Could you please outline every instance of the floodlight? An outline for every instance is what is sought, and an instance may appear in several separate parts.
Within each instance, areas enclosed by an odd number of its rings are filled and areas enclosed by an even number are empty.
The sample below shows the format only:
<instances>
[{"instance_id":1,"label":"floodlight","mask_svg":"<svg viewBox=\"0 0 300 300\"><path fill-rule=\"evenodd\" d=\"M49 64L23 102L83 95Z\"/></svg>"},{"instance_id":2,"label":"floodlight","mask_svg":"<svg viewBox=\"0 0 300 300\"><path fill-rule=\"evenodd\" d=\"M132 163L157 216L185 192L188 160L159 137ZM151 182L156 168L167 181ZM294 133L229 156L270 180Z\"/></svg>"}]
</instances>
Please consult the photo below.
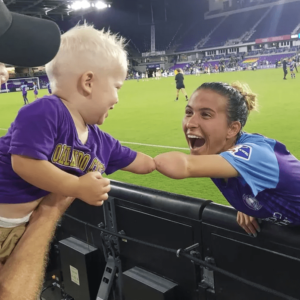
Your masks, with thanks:
<instances>
[{"instance_id":1,"label":"floodlight","mask_svg":"<svg viewBox=\"0 0 300 300\"><path fill-rule=\"evenodd\" d=\"M81 3L81 1L76 1L72 3L71 8L74 10L78 10L82 8Z\"/></svg>"},{"instance_id":2,"label":"floodlight","mask_svg":"<svg viewBox=\"0 0 300 300\"><path fill-rule=\"evenodd\" d=\"M108 7L108 5L101 1L97 1L95 5L96 8L99 9L104 9Z\"/></svg>"},{"instance_id":3,"label":"floodlight","mask_svg":"<svg viewBox=\"0 0 300 300\"><path fill-rule=\"evenodd\" d=\"M91 6L90 2L86 1L82 1L81 4L82 8L85 9L89 8Z\"/></svg>"}]
</instances>

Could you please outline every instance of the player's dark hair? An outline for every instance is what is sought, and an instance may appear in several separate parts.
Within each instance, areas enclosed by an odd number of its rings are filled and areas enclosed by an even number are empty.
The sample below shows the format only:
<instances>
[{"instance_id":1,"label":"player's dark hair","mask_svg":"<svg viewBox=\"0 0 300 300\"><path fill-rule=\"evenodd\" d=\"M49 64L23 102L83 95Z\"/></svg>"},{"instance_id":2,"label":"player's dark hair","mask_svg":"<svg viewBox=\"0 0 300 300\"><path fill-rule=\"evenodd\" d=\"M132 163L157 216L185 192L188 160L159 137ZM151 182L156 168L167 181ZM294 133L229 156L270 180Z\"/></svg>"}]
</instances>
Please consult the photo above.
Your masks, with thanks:
<instances>
[{"instance_id":1,"label":"player's dark hair","mask_svg":"<svg viewBox=\"0 0 300 300\"><path fill-rule=\"evenodd\" d=\"M208 82L203 84L196 90L205 89L209 89L216 92L221 95L228 99L227 114L228 124L238 120L241 124L241 130L245 126L249 113L253 110L257 110L257 95L253 93L247 84L242 84L239 82L235 82L230 85L226 83L220 82Z\"/></svg>"}]
</instances>

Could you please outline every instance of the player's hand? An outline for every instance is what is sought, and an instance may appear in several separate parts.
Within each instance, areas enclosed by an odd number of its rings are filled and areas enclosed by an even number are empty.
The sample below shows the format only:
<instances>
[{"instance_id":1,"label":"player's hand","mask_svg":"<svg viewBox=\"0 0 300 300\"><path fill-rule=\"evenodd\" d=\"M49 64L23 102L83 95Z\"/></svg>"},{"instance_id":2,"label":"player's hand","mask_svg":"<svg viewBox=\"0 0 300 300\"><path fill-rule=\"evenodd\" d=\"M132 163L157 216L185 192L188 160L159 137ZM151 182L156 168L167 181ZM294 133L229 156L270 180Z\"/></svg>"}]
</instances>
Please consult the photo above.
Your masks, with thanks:
<instances>
[{"instance_id":1,"label":"player's hand","mask_svg":"<svg viewBox=\"0 0 300 300\"><path fill-rule=\"evenodd\" d=\"M242 213L243 212L238 212L237 215L237 222L250 236L252 233L255 238L257 236L257 232L260 232L260 228L259 225L254 217L251 217L247 215Z\"/></svg>"},{"instance_id":2,"label":"player's hand","mask_svg":"<svg viewBox=\"0 0 300 300\"><path fill-rule=\"evenodd\" d=\"M103 201L108 199L108 193L111 189L110 180L106 178L103 178L100 172L90 172L79 178L79 183L77 187L77 197L83 201L91 205L97 206L101 206L103 203Z\"/></svg>"}]
</instances>

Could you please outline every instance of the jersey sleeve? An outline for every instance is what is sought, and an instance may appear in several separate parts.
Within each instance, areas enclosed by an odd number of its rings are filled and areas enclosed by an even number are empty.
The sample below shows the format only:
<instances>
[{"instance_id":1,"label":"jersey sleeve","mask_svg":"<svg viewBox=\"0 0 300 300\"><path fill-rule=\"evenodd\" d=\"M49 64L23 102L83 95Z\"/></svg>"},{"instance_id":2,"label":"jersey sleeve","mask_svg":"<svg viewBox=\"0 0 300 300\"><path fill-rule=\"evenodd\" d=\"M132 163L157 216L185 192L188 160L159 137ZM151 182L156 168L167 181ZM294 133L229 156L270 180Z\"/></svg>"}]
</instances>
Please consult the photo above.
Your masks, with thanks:
<instances>
[{"instance_id":1,"label":"jersey sleeve","mask_svg":"<svg viewBox=\"0 0 300 300\"><path fill-rule=\"evenodd\" d=\"M19 112L12 126L12 134L9 152L11 154L27 156L34 159L43 160L48 160L53 150L54 144L57 134L59 116L59 112L58 108L54 102L43 98L23 107Z\"/></svg>"},{"instance_id":2,"label":"jersey sleeve","mask_svg":"<svg viewBox=\"0 0 300 300\"><path fill-rule=\"evenodd\" d=\"M266 189L271 189L276 187L279 181L279 165L276 156L272 147L268 144L261 143L257 144L249 143L237 145L231 149L227 151L220 154L226 160L237 170L239 174L246 182L250 187L255 197L259 192L260 192Z\"/></svg>"},{"instance_id":3,"label":"jersey sleeve","mask_svg":"<svg viewBox=\"0 0 300 300\"><path fill-rule=\"evenodd\" d=\"M124 168L131 164L135 159L138 153L134 151L127 147L123 146L122 146L120 142L109 135L107 133L106 137L109 141L105 144L110 144L111 146L111 151L109 161L107 166L105 172L108 175L116 171Z\"/></svg>"}]
</instances>

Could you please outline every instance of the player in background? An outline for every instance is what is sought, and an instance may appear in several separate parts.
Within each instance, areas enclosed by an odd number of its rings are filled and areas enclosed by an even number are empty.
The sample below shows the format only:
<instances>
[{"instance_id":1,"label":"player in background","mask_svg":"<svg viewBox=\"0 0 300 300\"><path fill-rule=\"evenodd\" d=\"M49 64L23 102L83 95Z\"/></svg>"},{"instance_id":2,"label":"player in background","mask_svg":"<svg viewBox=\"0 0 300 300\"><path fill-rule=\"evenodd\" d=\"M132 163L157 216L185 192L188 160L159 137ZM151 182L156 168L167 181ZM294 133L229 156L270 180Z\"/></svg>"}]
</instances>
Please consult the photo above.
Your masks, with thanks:
<instances>
[{"instance_id":1,"label":"player in background","mask_svg":"<svg viewBox=\"0 0 300 300\"><path fill-rule=\"evenodd\" d=\"M4 64L2 63L0 63L0 91L1 89L2 84L4 84L8 81L9 77L9 74Z\"/></svg>"},{"instance_id":2,"label":"player in background","mask_svg":"<svg viewBox=\"0 0 300 300\"><path fill-rule=\"evenodd\" d=\"M157 71L157 80L160 80L162 75L162 73L160 69L158 70Z\"/></svg>"},{"instance_id":3,"label":"player in background","mask_svg":"<svg viewBox=\"0 0 300 300\"><path fill-rule=\"evenodd\" d=\"M295 69L298 74L297 63L297 57L296 55L293 59L293 60L295 63Z\"/></svg>"},{"instance_id":4,"label":"player in background","mask_svg":"<svg viewBox=\"0 0 300 300\"><path fill-rule=\"evenodd\" d=\"M282 62L282 65L284 73L284 78L282 79L287 80L286 77L287 73L288 75L287 68L287 62L285 58Z\"/></svg>"},{"instance_id":5,"label":"player in background","mask_svg":"<svg viewBox=\"0 0 300 300\"><path fill-rule=\"evenodd\" d=\"M29 104L29 102L27 98L27 83L25 80L24 82L21 86L20 88L21 90L24 102L24 105Z\"/></svg>"},{"instance_id":6,"label":"player in background","mask_svg":"<svg viewBox=\"0 0 300 300\"><path fill-rule=\"evenodd\" d=\"M36 99L38 99L38 88L36 83L34 81L33 83L33 90L35 98Z\"/></svg>"},{"instance_id":7,"label":"player in background","mask_svg":"<svg viewBox=\"0 0 300 300\"><path fill-rule=\"evenodd\" d=\"M47 84L47 87L49 95L52 95L52 91L51 86L49 81Z\"/></svg>"},{"instance_id":8,"label":"player in background","mask_svg":"<svg viewBox=\"0 0 300 300\"><path fill-rule=\"evenodd\" d=\"M207 74L210 75L211 71L210 64L207 69Z\"/></svg>"},{"instance_id":9,"label":"player in background","mask_svg":"<svg viewBox=\"0 0 300 300\"><path fill-rule=\"evenodd\" d=\"M292 79L295 78L295 70L294 72L295 68L295 63L291 58L289 61L289 65L291 77Z\"/></svg>"},{"instance_id":10,"label":"player in background","mask_svg":"<svg viewBox=\"0 0 300 300\"><path fill-rule=\"evenodd\" d=\"M148 78L148 70L146 70L145 75L145 81L149 81Z\"/></svg>"},{"instance_id":11,"label":"player in background","mask_svg":"<svg viewBox=\"0 0 300 300\"><path fill-rule=\"evenodd\" d=\"M200 71L198 67L196 67L195 70L195 76L200 76Z\"/></svg>"},{"instance_id":12,"label":"player in background","mask_svg":"<svg viewBox=\"0 0 300 300\"><path fill-rule=\"evenodd\" d=\"M136 72L136 77L138 83L139 81L139 77L140 77L138 72Z\"/></svg>"},{"instance_id":13,"label":"player in background","mask_svg":"<svg viewBox=\"0 0 300 300\"><path fill-rule=\"evenodd\" d=\"M186 92L185 89L184 81L183 70L181 69L177 69L177 75L175 77L177 93L176 96L176 100L174 101L178 101L179 94L180 90L181 90L184 95L186 99L186 101L188 101L188 97Z\"/></svg>"}]
</instances>

